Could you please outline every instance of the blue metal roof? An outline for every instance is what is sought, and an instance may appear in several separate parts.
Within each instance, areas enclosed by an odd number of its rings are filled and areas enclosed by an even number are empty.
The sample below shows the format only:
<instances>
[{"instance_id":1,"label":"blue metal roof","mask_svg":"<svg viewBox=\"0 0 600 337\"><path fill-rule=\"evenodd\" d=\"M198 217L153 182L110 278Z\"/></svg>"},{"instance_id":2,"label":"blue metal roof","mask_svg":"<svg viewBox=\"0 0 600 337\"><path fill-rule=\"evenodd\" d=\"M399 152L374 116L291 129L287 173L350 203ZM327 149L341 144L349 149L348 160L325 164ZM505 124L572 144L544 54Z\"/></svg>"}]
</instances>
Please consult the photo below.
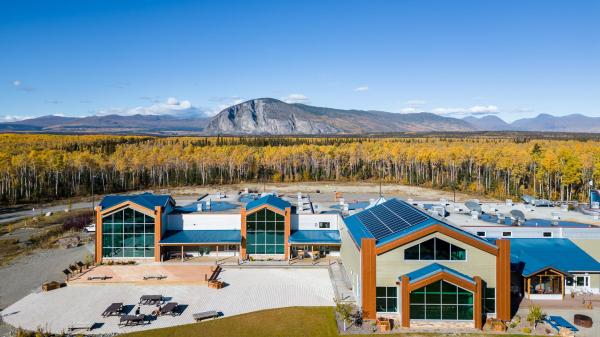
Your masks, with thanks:
<instances>
[{"instance_id":1,"label":"blue metal roof","mask_svg":"<svg viewBox=\"0 0 600 337\"><path fill-rule=\"evenodd\" d=\"M295 230L297 231L292 231L289 240L290 243L301 244L309 244L313 243L318 244L340 244L341 242L340 234L338 230Z\"/></svg>"},{"instance_id":2,"label":"blue metal roof","mask_svg":"<svg viewBox=\"0 0 600 337\"><path fill-rule=\"evenodd\" d=\"M224 244L222 243L231 244L239 244L242 238L240 230L182 230L178 231L167 231L159 244Z\"/></svg>"},{"instance_id":3,"label":"blue metal roof","mask_svg":"<svg viewBox=\"0 0 600 337\"><path fill-rule=\"evenodd\" d=\"M469 232L448 224L417 209L413 206L403 201L394 198L348 217L345 218L344 221L349 232L358 247L360 247L362 238L376 238L376 246L380 246L387 243L394 241L409 234L435 224L439 224L457 232L470 237L493 247L495 247L494 244ZM400 230L394 231L390 231L390 234L377 237L371 233L363 221L364 217L360 216L362 212L371 212L375 211L374 215L378 214L377 208L391 208L390 203L398 204L399 203L403 204L403 207L410 207L419 213L419 217L414 218L423 220L418 222L409 222L403 223L401 227L393 224L403 220L396 218L379 218L379 226L386 226L390 228L397 228ZM370 225L372 229L374 225Z\"/></svg>"},{"instance_id":4,"label":"blue metal roof","mask_svg":"<svg viewBox=\"0 0 600 337\"><path fill-rule=\"evenodd\" d=\"M274 195L270 194L257 199L252 201L246 204L246 210L250 210L255 209L264 205L269 205L278 209L285 211L286 208L291 207L290 203Z\"/></svg>"},{"instance_id":5,"label":"blue metal roof","mask_svg":"<svg viewBox=\"0 0 600 337\"><path fill-rule=\"evenodd\" d=\"M154 210L156 206L160 206L165 207L170 203L175 204L174 200L172 199L170 195L157 195L149 193L142 193L144 194L128 195L108 195L103 198L99 205L103 208L109 208L116 205L126 201L130 201L138 205L151 210Z\"/></svg>"},{"instance_id":6,"label":"blue metal roof","mask_svg":"<svg viewBox=\"0 0 600 337\"><path fill-rule=\"evenodd\" d=\"M444 272L455 276L471 283L475 284L475 281L470 276L466 275L446 266L442 265L438 263L433 263L426 266L406 274L409 278L409 283L413 283L418 281L429 277L439 273ZM402 276L397 279L401 280Z\"/></svg>"},{"instance_id":7,"label":"blue metal roof","mask_svg":"<svg viewBox=\"0 0 600 337\"><path fill-rule=\"evenodd\" d=\"M517 239L510 239L511 263L521 270L523 276L528 277L546 269L551 268L562 273L567 274L575 272L600 272L600 263L597 261L569 239L559 238L521 238Z\"/></svg>"}]
</instances>

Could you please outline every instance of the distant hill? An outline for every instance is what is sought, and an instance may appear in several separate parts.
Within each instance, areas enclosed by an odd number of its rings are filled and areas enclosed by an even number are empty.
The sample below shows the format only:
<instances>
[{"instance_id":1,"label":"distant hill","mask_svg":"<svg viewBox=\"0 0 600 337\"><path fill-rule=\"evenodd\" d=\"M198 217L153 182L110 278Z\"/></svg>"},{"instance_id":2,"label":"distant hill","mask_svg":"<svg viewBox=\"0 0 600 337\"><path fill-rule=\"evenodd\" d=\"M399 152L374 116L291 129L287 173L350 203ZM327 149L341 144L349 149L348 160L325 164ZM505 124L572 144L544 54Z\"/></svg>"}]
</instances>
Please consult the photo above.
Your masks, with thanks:
<instances>
[{"instance_id":1,"label":"distant hill","mask_svg":"<svg viewBox=\"0 0 600 337\"><path fill-rule=\"evenodd\" d=\"M480 130L489 131L530 131L553 132L567 132L590 133L600 133L600 117L590 117L579 114L574 114L563 116L554 116L547 114L541 114L535 117L519 119L509 124L505 122L497 116L485 116L480 118L472 117L466 117L462 119Z\"/></svg>"},{"instance_id":2,"label":"distant hill","mask_svg":"<svg viewBox=\"0 0 600 337\"><path fill-rule=\"evenodd\" d=\"M471 116L469 116L462 119L469 123L477 128L477 129L487 131L501 131L512 130L511 126L499 117L490 115L479 118Z\"/></svg>"},{"instance_id":3,"label":"distant hill","mask_svg":"<svg viewBox=\"0 0 600 337\"><path fill-rule=\"evenodd\" d=\"M207 125L205 132L211 134L342 134L378 133L415 131L472 131L476 130L473 126L462 120L445 117L429 113L422 113L402 114L379 111L345 110L311 106L303 104L290 104L271 98L262 98L244 102L225 109L215 116Z\"/></svg>"},{"instance_id":4,"label":"distant hill","mask_svg":"<svg viewBox=\"0 0 600 337\"><path fill-rule=\"evenodd\" d=\"M466 117L462 119L441 116L426 112L403 114L380 111L346 110L300 104L290 104L271 98L260 98L251 100L226 108L213 117L194 116L154 115L108 115L81 117L44 116L15 122L0 123L0 132L108 133L188 134L209 135L316 135L339 134L362 134L408 132L461 132L484 131L523 131L600 133L600 117L589 117L578 114L557 117L542 113L536 117L520 119L511 123L507 123L498 117L491 115L480 117Z\"/></svg>"}]
</instances>

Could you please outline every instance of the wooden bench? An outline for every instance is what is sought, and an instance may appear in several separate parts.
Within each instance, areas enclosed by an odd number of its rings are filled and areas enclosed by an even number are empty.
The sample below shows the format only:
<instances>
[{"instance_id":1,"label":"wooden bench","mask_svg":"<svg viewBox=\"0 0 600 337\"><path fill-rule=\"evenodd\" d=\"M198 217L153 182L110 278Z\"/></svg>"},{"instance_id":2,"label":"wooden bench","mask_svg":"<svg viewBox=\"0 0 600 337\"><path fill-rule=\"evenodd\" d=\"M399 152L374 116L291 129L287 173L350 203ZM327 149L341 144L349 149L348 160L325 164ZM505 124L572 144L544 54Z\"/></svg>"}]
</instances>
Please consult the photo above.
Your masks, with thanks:
<instances>
[{"instance_id":1,"label":"wooden bench","mask_svg":"<svg viewBox=\"0 0 600 337\"><path fill-rule=\"evenodd\" d=\"M196 313L193 314L193 317L196 322L198 322L204 319L213 318L213 319L218 317L219 316L218 312L213 310L214 311L208 311Z\"/></svg>"},{"instance_id":2,"label":"wooden bench","mask_svg":"<svg viewBox=\"0 0 600 337\"><path fill-rule=\"evenodd\" d=\"M146 275L142 277L144 278L142 279L146 280L153 279L160 280L165 279L168 277L165 275Z\"/></svg>"},{"instance_id":3,"label":"wooden bench","mask_svg":"<svg viewBox=\"0 0 600 337\"><path fill-rule=\"evenodd\" d=\"M81 330L90 331L92 330L95 324L96 323L88 322L77 322L79 323L74 323L68 326L67 330L71 332L74 331Z\"/></svg>"}]
</instances>

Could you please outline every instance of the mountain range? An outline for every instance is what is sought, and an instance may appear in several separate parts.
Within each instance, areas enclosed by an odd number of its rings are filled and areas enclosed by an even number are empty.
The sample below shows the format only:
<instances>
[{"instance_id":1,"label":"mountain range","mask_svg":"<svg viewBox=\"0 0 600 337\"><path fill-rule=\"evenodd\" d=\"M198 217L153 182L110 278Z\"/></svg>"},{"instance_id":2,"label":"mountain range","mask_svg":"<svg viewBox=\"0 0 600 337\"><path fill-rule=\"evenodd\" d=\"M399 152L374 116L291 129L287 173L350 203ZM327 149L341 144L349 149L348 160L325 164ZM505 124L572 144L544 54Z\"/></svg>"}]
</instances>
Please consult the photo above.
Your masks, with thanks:
<instances>
[{"instance_id":1,"label":"mountain range","mask_svg":"<svg viewBox=\"0 0 600 337\"><path fill-rule=\"evenodd\" d=\"M508 124L497 116L490 115L479 118L470 116L462 119L442 116L426 112L401 114L381 111L345 110L313 106L297 103L290 104L271 98L260 98L251 100L226 108L213 117L198 117L166 115L110 115L79 117L44 116L15 122L0 123L0 132L92 133L128 133L230 135L308 135L388 133L401 132L464 132L487 131L527 131L600 133L600 117L589 117L577 114L558 117L546 114L541 114L533 118L523 118Z\"/></svg>"}]
</instances>

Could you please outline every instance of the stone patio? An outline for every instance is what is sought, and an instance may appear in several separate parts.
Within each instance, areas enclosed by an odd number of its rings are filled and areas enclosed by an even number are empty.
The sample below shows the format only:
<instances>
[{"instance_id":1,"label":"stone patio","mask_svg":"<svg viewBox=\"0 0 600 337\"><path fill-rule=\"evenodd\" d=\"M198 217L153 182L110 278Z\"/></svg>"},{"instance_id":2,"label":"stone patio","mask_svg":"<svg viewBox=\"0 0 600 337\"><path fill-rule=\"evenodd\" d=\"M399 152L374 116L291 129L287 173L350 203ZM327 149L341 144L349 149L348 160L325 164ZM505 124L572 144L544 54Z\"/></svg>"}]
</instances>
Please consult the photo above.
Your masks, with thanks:
<instances>
[{"instance_id":1,"label":"stone patio","mask_svg":"<svg viewBox=\"0 0 600 337\"><path fill-rule=\"evenodd\" d=\"M232 268L223 270L219 278L228 284L225 288L218 290L201 285L163 285L89 284L71 285L54 291L33 293L5 309L2 313L4 321L14 326L32 330L39 328L56 333L64 332L70 324L81 322L96 322L96 328L90 333L99 334L120 333L185 324L193 322L192 314L200 311L216 310L224 316L230 316L258 310L291 306L333 306L334 293L327 268ZM161 316L146 325L133 327L118 327L119 317L102 318L101 313L113 302L124 302L126 310L133 313L142 294L161 294L169 301L177 302L183 306L181 316ZM141 306L141 313L148 314L156 307L152 306Z\"/></svg>"}]
</instances>

